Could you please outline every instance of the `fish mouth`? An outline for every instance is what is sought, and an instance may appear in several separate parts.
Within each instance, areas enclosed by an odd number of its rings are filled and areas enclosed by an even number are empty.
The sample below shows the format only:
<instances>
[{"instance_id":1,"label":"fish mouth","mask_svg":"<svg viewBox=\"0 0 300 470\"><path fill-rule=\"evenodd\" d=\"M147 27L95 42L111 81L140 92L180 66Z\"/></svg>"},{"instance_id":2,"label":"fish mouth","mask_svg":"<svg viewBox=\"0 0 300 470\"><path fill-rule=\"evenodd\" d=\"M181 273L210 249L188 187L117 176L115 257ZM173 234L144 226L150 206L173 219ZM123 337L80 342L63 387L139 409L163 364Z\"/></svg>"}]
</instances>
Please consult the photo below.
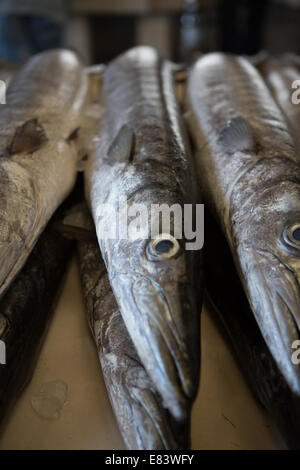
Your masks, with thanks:
<instances>
[{"instance_id":1,"label":"fish mouth","mask_svg":"<svg viewBox=\"0 0 300 470\"><path fill-rule=\"evenodd\" d=\"M293 362L294 345L299 344L294 342L300 340L300 292L298 279L294 271L279 258L276 254L266 250L251 250L248 259L246 280L249 300L262 334L266 343L276 362L278 367L290 388L295 394L300 395L300 365Z\"/></svg>"},{"instance_id":2,"label":"fish mouth","mask_svg":"<svg viewBox=\"0 0 300 470\"><path fill-rule=\"evenodd\" d=\"M199 327L196 331L194 324L192 336L188 333L183 319L188 324L191 318L195 313L191 312L192 303L187 300L183 293L184 289L179 285L164 285L164 288L150 278L140 274L123 274L118 273L112 277L111 284L125 324L139 357L162 399L164 407L168 409L175 419L182 420L187 419L190 408L190 402L195 397L198 385L199 370L199 361L197 357Z\"/></svg>"}]
</instances>

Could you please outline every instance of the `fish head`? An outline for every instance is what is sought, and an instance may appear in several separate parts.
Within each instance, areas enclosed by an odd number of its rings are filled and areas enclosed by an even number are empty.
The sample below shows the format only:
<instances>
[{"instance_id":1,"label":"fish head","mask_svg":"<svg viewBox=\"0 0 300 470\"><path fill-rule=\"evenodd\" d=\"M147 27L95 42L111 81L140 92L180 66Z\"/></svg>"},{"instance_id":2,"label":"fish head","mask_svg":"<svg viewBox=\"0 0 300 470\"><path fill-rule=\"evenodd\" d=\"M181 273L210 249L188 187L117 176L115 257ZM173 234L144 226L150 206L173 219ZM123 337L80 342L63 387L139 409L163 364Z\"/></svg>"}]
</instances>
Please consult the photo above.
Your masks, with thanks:
<instances>
[{"instance_id":1,"label":"fish head","mask_svg":"<svg viewBox=\"0 0 300 470\"><path fill-rule=\"evenodd\" d=\"M162 398L164 405L176 419L185 420L197 391L199 374L199 353L201 282L200 255L199 251L190 251L185 249L184 241L176 238L171 230L167 232L160 232L153 236L148 235L143 238L109 241L110 245L104 250L110 258L105 264L114 268L109 270L110 281L128 331L139 356Z\"/></svg>"},{"instance_id":2,"label":"fish head","mask_svg":"<svg viewBox=\"0 0 300 470\"><path fill-rule=\"evenodd\" d=\"M268 189L264 190L259 202L253 210L239 236L238 249L239 260L243 280L250 304L264 338L285 379L294 393L300 395L300 365L293 362L293 355L296 347L300 349L300 186L291 181L286 181Z\"/></svg>"}]
</instances>

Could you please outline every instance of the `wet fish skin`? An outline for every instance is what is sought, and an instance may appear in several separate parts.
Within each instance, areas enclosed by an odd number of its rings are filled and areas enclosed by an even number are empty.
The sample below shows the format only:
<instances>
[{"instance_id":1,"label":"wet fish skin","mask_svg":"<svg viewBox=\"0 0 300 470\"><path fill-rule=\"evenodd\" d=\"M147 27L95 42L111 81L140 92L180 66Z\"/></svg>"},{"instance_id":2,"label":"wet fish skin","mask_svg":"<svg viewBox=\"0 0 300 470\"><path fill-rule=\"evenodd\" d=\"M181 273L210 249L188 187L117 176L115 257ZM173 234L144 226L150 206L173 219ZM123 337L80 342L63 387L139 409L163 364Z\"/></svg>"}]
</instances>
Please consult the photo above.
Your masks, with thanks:
<instances>
[{"instance_id":1,"label":"wet fish skin","mask_svg":"<svg viewBox=\"0 0 300 470\"><path fill-rule=\"evenodd\" d=\"M0 340L4 341L6 346L6 364L0 364L0 423L3 428L10 411L23 390L30 381L44 337L60 291L61 283L63 277L74 246L73 242L66 239L53 229L50 223L42 234L25 264L0 301Z\"/></svg>"},{"instance_id":2,"label":"wet fish skin","mask_svg":"<svg viewBox=\"0 0 300 470\"><path fill-rule=\"evenodd\" d=\"M163 399L165 405L176 418L185 419L197 390L199 375L199 318L201 298L201 269L199 252L182 250L179 256L167 259L159 256L155 262L147 258L147 248L151 242L149 238L133 241L129 239L103 239L100 229L112 227L111 212L105 217L99 217L98 209L102 203L111 204L119 214L124 208L117 209L119 198L124 197L128 204L128 211L134 203L143 203L149 212L151 204L181 204L198 202L190 155L185 133L175 96L172 66L169 62L161 60L154 49L146 47L137 47L123 54L107 66L103 74L101 103L105 110L101 124L99 143L95 142L95 150L90 156L85 174L86 196L92 212L103 258L107 267L110 281L124 321L141 360Z\"/></svg>"},{"instance_id":3,"label":"wet fish skin","mask_svg":"<svg viewBox=\"0 0 300 470\"><path fill-rule=\"evenodd\" d=\"M292 227L300 223L300 188L299 155L295 150L295 143L290 133L285 117L276 104L261 77L252 65L243 58L214 53L206 56L198 61L191 70L187 86L186 115L197 152L197 162L199 178L203 188L204 200L218 221L225 235L254 315L264 338L279 368L293 392L300 395L300 369L291 362L293 342L299 339L300 311L299 278L300 266L298 241L290 238L293 234Z\"/></svg>"},{"instance_id":4,"label":"wet fish skin","mask_svg":"<svg viewBox=\"0 0 300 470\"><path fill-rule=\"evenodd\" d=\"M288 448L300 450L300 398L291 391L285 379L279 370L263 338L253 315L234 264L228 244L217 223L206 208L205 219L205 268L206 291L208 295L210 307L209 311L231 348L245 378L249 385L253 394L263 406L281 433Z\"/></svg>"},{"instance_id":5,"label":"wet fish skin","mask_svg":"<svg viewBox=\"0 0 300 470\"><path fill-rule=\"evenodd\" d=\"M0 270L0 297L23 265L42 231L56 209L70 192L74 185L77 171L77 150L75 141L69 138L80 125L80 113L85 101L87 90L87 78L83 68L75 53L65 50L53 50L36 55L12 78L7 91L6 104L1 107L0 118L0 259L2 260Z\"/></svg>"},{"instance_id":6,"label":"wet fish skin","mask_svg":"<svg viewBox=\"0 0 300 470\"><path fill-rule=\"evenodd\" d=\"M82 286L86 304L89 323L97 348L108 393L125 443L129 450L151 450L184 449L188 448L189 442L189 422L177 423L163 407L159 396L145 369L141 363L128 333L111 289L105 265L102 259L97 241L81 241L77 243Z\"/></svg>"},{"instance_id":7,"label":"wet fish skin","mask_svg":"<svg viewBox=\"0 0 300 470\"><path fill-rule=\"evenodd\" d=\"M293 82L299 79L300 60L299 57L289 54L283 54L278 57L267 57L262 64L258 64L257 68L260 72L265 80L276 101L287 117L292 132L297 143L299 144L300 109L299 104L292 104L292 96L296 89L292 87Z\"/></svg>"}]
</instances>

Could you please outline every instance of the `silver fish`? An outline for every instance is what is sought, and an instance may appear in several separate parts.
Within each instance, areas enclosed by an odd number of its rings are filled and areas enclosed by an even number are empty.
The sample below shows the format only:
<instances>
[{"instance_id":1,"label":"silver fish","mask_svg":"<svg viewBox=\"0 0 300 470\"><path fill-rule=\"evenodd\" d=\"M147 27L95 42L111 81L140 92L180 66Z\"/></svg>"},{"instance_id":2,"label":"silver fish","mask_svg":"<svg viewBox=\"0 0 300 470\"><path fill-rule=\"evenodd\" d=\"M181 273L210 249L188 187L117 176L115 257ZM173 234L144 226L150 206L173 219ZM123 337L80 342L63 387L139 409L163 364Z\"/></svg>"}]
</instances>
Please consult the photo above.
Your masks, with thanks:
<instances>
[{"instance_id":1,"label":"silver fish","mask_svg":"<svg viewBox=\"0 0 300 470\"><path fill-rule=\"evenodd\" d=\"M287 117L292 129L295 139L300 141L299 137L300 121L300 103L297 104L297 99L299 102L299 83L294 83L300 79L300 57L297 63L297 57L289 54L285 54L277 58L266 57L264 61L257 66L264 78L275 99ZM293 95L296 100L293 104Z\"/></svg>"},{"instance_id":2,"label":"silver fish","mask_svg":"<svg viewBox=\"0 0 300 470\"><path fill-rule=\"evenodd\" d=\"M105 266L100 253L96 237L94 241L78 241L78 248L79 263L83 290L88 316L89 323L97 348L108 393L125 443L128 449L145 450L180 449L188 448L189 442L189 422L177 423L162 405L161 400L145 369L141 363L128 333L111 289Z\"/></svg>"},{"instance_id":3,"label":"silver fish","mask_svg":"<svg viewBox=\"0 0 300 470\"><path fill-rule=\"evenodd\" d=\"M95 147L90 156L85 174L86 194L93 215L99 243L113 290L126 326L140 358L163 400L164 404L176 418L182 419L186 417L197 390L199 374L199 318L201 298L201 271L199 251L185 251L183 243L175 238L172 223L171 233L157 233L156 238L150 238L150 232L142 239L133 240L129 237L109 238L102 236L103 231L110 228L114 220L110 210L105 216L100 216L99 209L103 203L110 204L118 215L123 214L124 204L118 201L123 197L127 204L129 214L133 204L142 204L150 212L151 204L178 204L193 203L197 202L196 185L193 176L192 162L175 95L173 69L172 63L161 60L154 49L146 47L137 47L120 56L107 66L102 77L101 104L104 110L99 134L95 140Z\"/></svg>"},{"instance_id":4,"label":"silver fish","mask_svg":"<svg viewBox=\"0 0 300 470\"><path fill-rule=\"evenodd\" d=\"M6 105L1 105L0 117L0 288L1 296L23 265L42 231L56 209L70 192L75 182L77 167L77 156L76 137L80 122L80 115L88 88L88 78L78 58L73 52L65 50L54 50L34 56L14 77L7 90Z\"/></svg>"},{"instance_id":5,"label":"silver fish","mask_svg":"<svg viewBox=\"0 0 300 470\"><path fill-rule=\"evenodd\" d=\"M187 85L186 116L197 151L197 162L199 177L203 188L205 201L219 222L226 237L251 307L264 338L278 366L290 387L296 394L300 395L300 367L292 363L293 343L299 339L300 315L300 292L299 288L300 274L300 156L295 150L295 144L283 114L276 104L262 78L253 66L243 58L215 53L201 58L191 69Z\"/></svg>"}]
</instances>

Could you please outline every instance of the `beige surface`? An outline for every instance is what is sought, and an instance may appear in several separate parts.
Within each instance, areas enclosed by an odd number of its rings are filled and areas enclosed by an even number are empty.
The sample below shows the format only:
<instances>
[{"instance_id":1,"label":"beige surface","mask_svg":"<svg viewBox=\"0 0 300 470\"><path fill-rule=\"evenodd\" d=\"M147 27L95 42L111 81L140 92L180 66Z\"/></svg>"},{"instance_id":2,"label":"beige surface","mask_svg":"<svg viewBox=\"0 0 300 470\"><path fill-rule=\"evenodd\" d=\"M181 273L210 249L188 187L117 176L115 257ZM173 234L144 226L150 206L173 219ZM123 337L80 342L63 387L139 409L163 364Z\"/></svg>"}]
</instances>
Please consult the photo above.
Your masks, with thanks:
<instances>
[{"instance_id":1,"label":"beige surface","mask_svg":"<svg viewBox=\"0 0 300 470\"><path fill-rule=\"evenodd\" d=\"M23 394L8 422L5 432L0 439L0 449L120 449L124 448L107 396L96 352L86 322L76 263L74 259L68 273L63 292L58 305L33 378L30 384ZM201 386L192 414L192 449L276 449L282 446L269 423L267 417L254 400L242 378L227 348L207 313L205 309L202 315L202 334L203 356ZM40 418L31 407L31 397L36 394L42 384L54 380L62 380L68 384L68 401L62 411L59 419L50 421Z\"/></svg>"}]
</instances>

